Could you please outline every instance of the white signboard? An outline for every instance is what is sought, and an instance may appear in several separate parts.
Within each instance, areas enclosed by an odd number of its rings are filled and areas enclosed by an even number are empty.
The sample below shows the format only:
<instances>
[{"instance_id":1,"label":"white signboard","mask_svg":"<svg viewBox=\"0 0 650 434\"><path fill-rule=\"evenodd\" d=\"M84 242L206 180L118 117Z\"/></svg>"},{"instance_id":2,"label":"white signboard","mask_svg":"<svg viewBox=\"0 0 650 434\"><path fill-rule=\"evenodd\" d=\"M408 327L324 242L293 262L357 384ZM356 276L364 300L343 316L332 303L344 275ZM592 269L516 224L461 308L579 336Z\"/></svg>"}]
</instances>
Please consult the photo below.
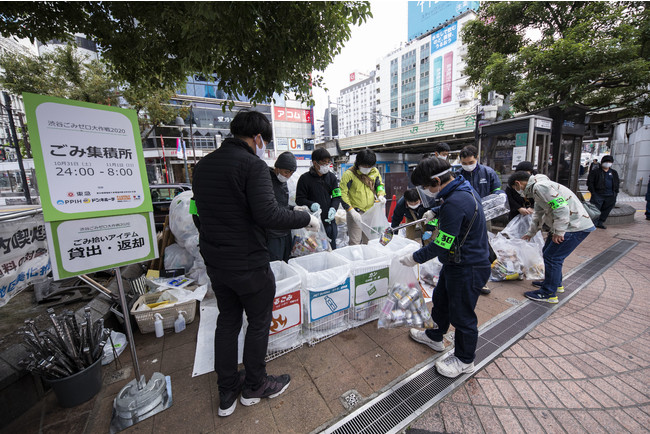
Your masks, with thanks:
<instances>
[{"instance_id":1,"label":"white signboard","mask_svg":"<svg viewBox=\"0 0 650 434\"><path fill-rule=\"evenodd\" d=\"M300 325L302 321L301 308L301 293L299 289L293 292L275 297L273 304L272 321L270 328L270 335L276 334L298 325Z\"/></svg>"},{"instance_id":2,"label":"white signboard","mask_svg":"<svg viewBox=\"0 0 650 434\"><path fill-rule=\"evenodd\" d=\"M520 147L516 147L512 148L512 170L515 170L516 166L520 163L526 160L526 149L528 149L524 146L518 146Z\"/></svg>"},{"instance_id":3,"label":"white signboard","mask_svg":"<svg viewBox=\"0 0 650 434\"><path fill-rule=\"evenodd\" d=\"M336 287L321 291L309 291L309 316L310 322L312 322L338 312L349 308L350 304L350 280L348 277L344 283Z\"/></svg>"},{"instance_id":4,"label":"white signboard","mask_svg":"<svg viewBox=\"0 0 650 434\"><path fill-rule=\"evenodd\" d=\"M288 139L286 138L276 138L275 143L276 141L276 150L283 151L289 150L288 149Z\"/></svg>"}]
</instances>

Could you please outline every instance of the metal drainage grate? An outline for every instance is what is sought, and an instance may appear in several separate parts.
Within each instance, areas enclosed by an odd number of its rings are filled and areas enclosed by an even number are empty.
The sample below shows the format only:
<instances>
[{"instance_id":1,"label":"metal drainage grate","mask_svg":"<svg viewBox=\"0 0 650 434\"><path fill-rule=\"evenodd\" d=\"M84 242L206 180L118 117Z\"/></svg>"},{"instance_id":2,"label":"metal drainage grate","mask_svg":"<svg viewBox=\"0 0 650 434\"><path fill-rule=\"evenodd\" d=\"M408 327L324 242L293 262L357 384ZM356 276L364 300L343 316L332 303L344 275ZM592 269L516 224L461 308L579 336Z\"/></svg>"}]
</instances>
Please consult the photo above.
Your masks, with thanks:
<instances>
[{"instance_id":1,"label":"metal drainage grate","mask_svg":"<svg viewBox=\"0 0 650 434\"><path fill-rule=\"evenodd\" d=\"M438 375L435 367L436 358L420 369L322 432L326 433L339 434L375 433L380 434L398 432L465 381L471 375L465 375L452 379ZM622 240L570 272L564 278L565 293L557 305L545 304L528 301L512 307L509 315L505 315L481 331L477 346L475 365L477 370L490 362L567 301L581 289L604 272L638 244L635 242Z\"/></svg>"},{"instance_id":2,"label":"metal drainage grate","mask_svg":"<svg viewBox=\"0 0 650 434\"><path fill-rule=\"evenodd\" d=\"M340 401L346 410L349 410L357 406L360 402L362 398L358 391L354 390L349 390L351 391L346 392L340 397Z\"/></svg>"}]
</instances>

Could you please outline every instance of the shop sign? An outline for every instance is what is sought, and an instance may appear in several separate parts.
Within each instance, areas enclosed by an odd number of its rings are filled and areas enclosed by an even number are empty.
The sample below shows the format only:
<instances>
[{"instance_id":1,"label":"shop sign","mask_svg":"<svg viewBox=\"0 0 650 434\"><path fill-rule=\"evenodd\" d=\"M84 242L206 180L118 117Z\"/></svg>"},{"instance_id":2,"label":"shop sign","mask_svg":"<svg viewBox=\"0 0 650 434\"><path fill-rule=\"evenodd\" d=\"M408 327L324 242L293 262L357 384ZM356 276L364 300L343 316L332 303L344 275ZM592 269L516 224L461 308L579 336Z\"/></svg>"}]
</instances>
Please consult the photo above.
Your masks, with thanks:
<instances>
[{"instance_id":1,"label":"shop sign","mask_svg":"<svg viewBox=\"0 0 650 434\"><path fill-rule=\"evenodd\" d=\"M274 107L274 121L289 122L308 123L312 122L311 110L300 109L281 107Z\"/></svg>"},{"instance_id":2,"label":"shop sign","mask_svg":"<svg viewBox=\"0 0 650 434\"><path fill-rule=\"evenodd\" d=\"M387 267L374 271L358 275L354 277L355 281L355 289L354 302L356 306L369 302L369 301L384 297L388 294L389 268Z\"/></svg>"},{"instance_id":3,"label":"shop sign","mask_svg":"<svg viewBox=\"0 0 650 434\"><path fill-rule=\"evenodd\" d=\"M323 291L309 291L309 316L310 322L312 322L349 308L350 304L350 279L348 277L343 284L337 286Z\"/></svg>"},{"instance_id":4,"label":"shop sign","mask_svg":"<svg viewBox=\"0 0 650 434\"><path fill-rule=\"evenodd\" d=\"M512 148L512 170L515 170L517 165L522 162L526 160L526 147L516 147Z\"/></svg>"},{"instance_id":5,"label":"shop sign","mask_svg":"<svg viewBox=\"0 0 650 434\"><path fill-rule=\"evenodd\" d=\"M536 128L545 129L546 129L550 130L552 125L552 121L549 120L537 119L535 124Z\"/></svg>"},{"instance_id":6,"label":"shop sign","mask_svg":"<svg viewBox=\"0 0 650 434\"><path fill-rule=\"evenodd\" d=\"M291 328L295 326L299 326L302 322L301 303L301 291L298 290L293 292L275 297L273 304L272 321L270 328L270 335L276 334Z\"/></svg>"},{"instance_id":7,"label":"shop sign","mask_svg":"<svg viewBox=\"0 0 650 434\"><path fill-rule=\"evenodd\" d=\"M292 139L288 139L289 146L289 150L294 151L300 151L304 150L304 143L303 139L298 139L290 138Z\"/></svg>"}]
</instances>

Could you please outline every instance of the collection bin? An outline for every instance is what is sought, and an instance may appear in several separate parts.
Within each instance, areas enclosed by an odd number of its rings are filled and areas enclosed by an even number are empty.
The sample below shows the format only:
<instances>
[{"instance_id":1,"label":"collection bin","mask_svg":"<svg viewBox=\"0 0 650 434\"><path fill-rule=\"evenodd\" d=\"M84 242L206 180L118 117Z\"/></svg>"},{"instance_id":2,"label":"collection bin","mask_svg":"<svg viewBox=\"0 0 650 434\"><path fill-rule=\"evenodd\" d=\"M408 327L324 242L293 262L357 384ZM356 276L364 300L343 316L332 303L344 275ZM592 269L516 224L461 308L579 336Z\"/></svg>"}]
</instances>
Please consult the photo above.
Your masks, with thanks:
<instances>
[{"instance_id":1,"label":"collection bin","mask_svg":"<svg viewBox=\"0 0 650 434\"><path fill-rule=\"evenodd\" d=\"M275 276L276 288L276 295L273 302L272 322L270 327L268 347L266 359L268 361L278 357L288 352L301 347L303 343L301 328L302 323L301 280L297 271L286 263L282 261L274 261L269 264Z\"/></svg>"},{"instance_id":2,"label":"collection bin","mask_svg":"<svg viewBox=\"0 0 650 434\"><path fill-rule=\"evenodd\" d=\"M392 239L386 246L382 246L378 240L369 240L368 245L392 259L390 268L393 271L389 280L389 284L391 287L396 283L404 283L402 282L396 282L393 276L403 274L399 272L399 268L406 268L398 260L403 256L412 253L420 249L421 245L417 242L401 236L396 235ZM419 266L416 271L416 272L419 277Z\"/></svg>"}]
</instances>

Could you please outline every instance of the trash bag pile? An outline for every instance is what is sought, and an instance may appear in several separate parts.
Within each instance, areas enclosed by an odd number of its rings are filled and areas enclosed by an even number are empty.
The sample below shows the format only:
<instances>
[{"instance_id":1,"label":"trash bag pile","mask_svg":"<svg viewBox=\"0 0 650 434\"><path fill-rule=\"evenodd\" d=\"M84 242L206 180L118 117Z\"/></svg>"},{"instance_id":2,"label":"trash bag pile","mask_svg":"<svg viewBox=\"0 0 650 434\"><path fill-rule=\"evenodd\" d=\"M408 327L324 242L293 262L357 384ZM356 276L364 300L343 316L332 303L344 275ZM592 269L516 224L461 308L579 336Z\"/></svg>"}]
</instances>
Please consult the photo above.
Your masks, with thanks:
<instances>
[{"instance_id":1,"label":"trash bag pile","mask_svg":"<svg viewBox=\"0 0 650 434\"><path fill-rule=\"evenodd\" d=\"M492 271L490 280L494 281L517 280L539 280L544 278L544 265L542 251L544 242L540 231L529 242L520 239L527 231L533 216L518 215L507 225L505 229L490 239L491 246L498 258L491 265Z\"/></svg>"},{"instance_id":2,"label":"trash bag pile","mask_svg":"<svg viewBox=\"0 0 650 434\"><path fill-rule=\"evenodd\" d=\"M379 316L378 324L378 328L394 328L404 326L408 326L428 328L438 328L432 319L428 308L422 295L421 289L415 284L409 284L409 285L398 283L391 288Z\"/></svg>"},{"instance_id":3,"label":"trash bag pile","mask_svg":"<svg viewBox=\"0 0 650 434\"><path fill-rule=\"evenodd\" d=\"M484 212L486 221L488 221L507 213L510 211L508 203L506 194L491 194L481 199L482 205Z\"/></svg>"},{"instance_id":4,"label":"trash bag pile","mask_svg":"<svg viewBox=\"0 0 650 434\"><path fill-rule=\"evenodd\" d=\"M303 256L318 252L331 251L331 245L325 231L323 223L320 219L320 211L311 214L318 218L320 223L318 231L311 231L306 228L301 228L292 230L292 245L291 256L296 257Z\"/></svg>"}]
</instances>

